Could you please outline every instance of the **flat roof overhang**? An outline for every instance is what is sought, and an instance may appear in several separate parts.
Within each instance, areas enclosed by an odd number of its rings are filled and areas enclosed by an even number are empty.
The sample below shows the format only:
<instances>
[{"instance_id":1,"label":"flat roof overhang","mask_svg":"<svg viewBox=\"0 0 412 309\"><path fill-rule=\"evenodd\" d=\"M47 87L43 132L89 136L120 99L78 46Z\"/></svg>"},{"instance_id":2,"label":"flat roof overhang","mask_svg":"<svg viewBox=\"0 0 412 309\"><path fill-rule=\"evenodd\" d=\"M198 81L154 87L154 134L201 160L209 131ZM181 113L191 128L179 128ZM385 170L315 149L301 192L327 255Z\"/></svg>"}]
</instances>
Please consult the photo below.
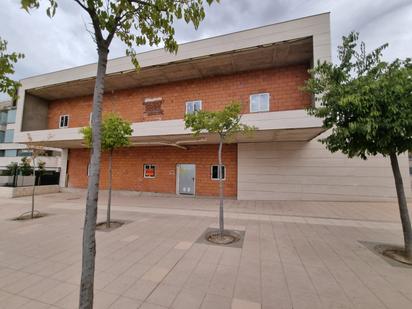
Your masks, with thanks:
<instances>
[{"instance_id":1,"label":"flat roof overhang","mask_svg":"<svg viewBox=\"0 0 412 309\"><path fill-rule=\"evenodd\" d=\"M108 93L118 90L168 83L185 80L202 78L239 73L253 70L266 69L298 64L310 64L313 60L313 41L312 37L306 37L302 38L294 39L274 43L266 44L221 53L213 54L150 66L144 67L137 71L134 69L108 74L105 81L105 92ZM82 79L26 89L26 92L30 94L48 101L73 97L92 95L94 89L95 77L90 77Z\"/></svg>"},{"instance_id":2,"label":"flat roof overhang","mask_svg":"<svg viewBox=\"0 0 412 309\"><path fill-rule=\"evenodd\" d=\"M241 134L236 135L226 141L229 143L252 143L275 142L297 142L310 141L325 131L322 127L312 127L310 128L282 129L264 130L259 130L247 135ZM216 144L219 142L219 137L214 134L201 134L195 137L191 134L181 134L177 135L145 136L134 136L130 138L131 144L130 146L140 147L141 146L166 146L184 148L191 145ZM86 148L85 142L81 139L63 140L45 140L34 142L32 143L49 147L60 148Z\"/></svg>"},{"instance_id":3,"label":"flat roof overhang","mask_svg":"<svg viewBox=\"0 0 412 309\"><path fill-rule=\"evenodd\" d=\"M238 143L265 142L302 141L309 141L326 130L322 126L322 119L311 116L304 110L290 110L288 111L283 111L259 113L243 114L241 122L258 129L251 134L238 134L228 141ZM185 129L185 124L183 119L174 119L176 120L147 121L132 123L133 132L131 138L132 144L136 146L167 145L173 146L197 144L214 144L219 142L217 135L211 134L202 134L198 137L194 137L190 129ZM80 127L68 128L22 132L15 132L14 138L15 142L24 143L30 141L33 143L50 147L63 148L85 148L82 135L80 132Z\"/></svg>"}]
</instances>

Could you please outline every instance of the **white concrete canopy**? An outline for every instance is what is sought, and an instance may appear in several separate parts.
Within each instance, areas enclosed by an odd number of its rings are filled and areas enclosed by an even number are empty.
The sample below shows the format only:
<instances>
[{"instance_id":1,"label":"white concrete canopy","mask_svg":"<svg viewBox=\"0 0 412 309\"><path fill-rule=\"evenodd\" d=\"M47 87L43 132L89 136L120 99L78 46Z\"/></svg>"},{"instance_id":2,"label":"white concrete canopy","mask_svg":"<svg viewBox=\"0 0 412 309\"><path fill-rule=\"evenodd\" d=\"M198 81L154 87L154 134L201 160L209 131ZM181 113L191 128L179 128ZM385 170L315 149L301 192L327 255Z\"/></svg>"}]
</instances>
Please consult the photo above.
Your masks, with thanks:
<instances>
[{"instance_id":1,"label":"white concrete canopy","mask_svg":"<svg viewBox=\"0 0 412 309\"><path fill-rule=\"evenodd\" d=\"M251 114L246 114L242 116L242 123L258 128L253 134L236 136L230 141L239 143L248 142L296 141L309 141L324 131L321 120L307 115L306 111L302 110L294 110L290 111L271 112ZM209 144L218 142L217 136L209 134L204 134L199 137L194 137L189 129L185 129L184 122L181 118L176 120L154 121L139 122L132 124L133 131L131 139L133 145L139 146L160 145L172 145ZM63 129L41 130L26 132L21 132L15 135L15 141L27 140L29 134L32 142L51 147L66 148L85 148L80 128L65 128Z\"/></svg>"}]
</instances>

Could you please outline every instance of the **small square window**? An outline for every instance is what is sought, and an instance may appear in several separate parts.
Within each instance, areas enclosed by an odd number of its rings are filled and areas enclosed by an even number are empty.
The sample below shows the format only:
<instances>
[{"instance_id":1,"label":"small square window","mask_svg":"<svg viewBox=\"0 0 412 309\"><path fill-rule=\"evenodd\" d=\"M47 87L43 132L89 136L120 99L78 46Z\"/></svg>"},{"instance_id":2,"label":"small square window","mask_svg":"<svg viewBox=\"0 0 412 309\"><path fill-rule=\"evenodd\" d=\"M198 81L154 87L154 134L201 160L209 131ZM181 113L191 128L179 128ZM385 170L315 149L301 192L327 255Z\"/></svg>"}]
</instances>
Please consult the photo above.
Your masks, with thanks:
<instances>
[{"instance_id":1,"label":"small square window","mask_svg":"<svg viewBox=\"0 0 412 309\"><path fill-rule=\"evenodd\" d=\"M212 165L211 168L211 179L214 180L219 180L218 169L218 165ZM222 180L225 180L225 167L226 166L222 165L222 170L221 168L222 174Z\"/></svg>"},{"instance_id":2,"label":"small square window","mask_svg":"<svg viewBox=\"0 0 412 309\"><path fill-rule=\"evenodd\" d=\"M269 100L270 98L269 93L260 93L258 94L254 94L250 95L250 112L265 112L269 111Z\"/></svg>"},{"instance_id":3,"label":"small square window","mask_svg":"<svg viewBox=\"0 0 412 309\"><path fill-rule=\"evenodd\" d=\"M144 178L155 178L156 176L156 166L152 164L144 164Z\"/></svg>"},{"instance_id":4,"label":"small square window","mask_svg":"<svg viewBox=\"0 0 412 309\"><path fill-rule=\"evenodd\" d=\"M149 116L156 115L161 115L163 114L162 105L163 101L162 97L158 97L156 98L145 98L143 103L144 107L144 111L145 115Z\"/></svg>"},{"instance_id":5,"label":"small square window","mask_svg":"<svg viewBox=\"0 0 412 309\"><path fill-rule=\"evenodd\" d=\"M69 124L69 115L61 115L59 121L59 128L67 128Z\"/></svg>"},{"instance_id":6,"label":"small square window","mask_svg":"<svg viewBox=\"0 0 412 309\"><path fill-rule=\"evenodd\" d=\"M186 102L186 114L190 114L201 110L202 108L202 102L201 100L197 100L195 101L190 101Z\"/></svg>"}]
</instances>

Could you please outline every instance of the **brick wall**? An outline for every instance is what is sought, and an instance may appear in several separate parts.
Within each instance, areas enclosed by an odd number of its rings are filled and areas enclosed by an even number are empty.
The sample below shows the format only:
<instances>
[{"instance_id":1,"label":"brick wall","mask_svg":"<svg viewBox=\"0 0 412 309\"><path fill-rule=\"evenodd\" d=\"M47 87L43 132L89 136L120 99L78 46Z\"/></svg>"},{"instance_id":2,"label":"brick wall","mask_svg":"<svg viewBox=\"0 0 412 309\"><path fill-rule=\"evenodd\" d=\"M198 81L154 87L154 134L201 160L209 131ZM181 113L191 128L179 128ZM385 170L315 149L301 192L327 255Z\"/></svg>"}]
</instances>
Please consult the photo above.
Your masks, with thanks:
<instances>
[{"instance_id":1,"label":"brick wall","mask_svg":"<svg viewBox=\"0 0 412 309\"><path fill-rule=\"evenodd\" d=\"M181 163L185 163L196 164L196 194L200 196L207 196L218 195L218 181L211 179L210 171L213 164L217 164L217 155L218 145L198 145L194 146L188 146L187 150L165 146L159 147L133 147L115 150L113 160L113 189L142 191L147 192L176 193L176 164ZM69 187L82 188L87 188L87 170L89 159L89 150L85 149L70 149L68 170L69 180ZM235 197L237 193L237 144L229 144L223 146L223 161L226 167L225 195ZM100 187L106 190L108 181L108 158L107 153L103 153L102 157ZM157 169L155 179L143 178L143 164L155 164Z\"/></svg>"},{"instance_id":2,"label":"brick wall","mask_svg":"<svg viewBox=\"0 0 412 309\"><path fill-rule=\"evenodd\" d=\"M306 64L293 66L241 73L230 75L191 80L117 91L113 94L105 94L103 106L103 112L114 111L120 113L122 117L132 122L159 120L182 119L185 112L185 102L192 100L202 100L202 108L206 110L220 110L232 100L237 100L243 102L243 113L249 113L249 96L254 93L267 92L271 94L270 111L301 109L310 105L311 101L310 95L300 90L308 76ZM79 127L88 125L91 108L92 97L88 96L54 101L49 103L48 128L58 128L59 116L65 114L70 115L69 127ZM163 115L144 116L144 98L154 98L163 97L162 107Z\"/></svg>"}]
</instances>

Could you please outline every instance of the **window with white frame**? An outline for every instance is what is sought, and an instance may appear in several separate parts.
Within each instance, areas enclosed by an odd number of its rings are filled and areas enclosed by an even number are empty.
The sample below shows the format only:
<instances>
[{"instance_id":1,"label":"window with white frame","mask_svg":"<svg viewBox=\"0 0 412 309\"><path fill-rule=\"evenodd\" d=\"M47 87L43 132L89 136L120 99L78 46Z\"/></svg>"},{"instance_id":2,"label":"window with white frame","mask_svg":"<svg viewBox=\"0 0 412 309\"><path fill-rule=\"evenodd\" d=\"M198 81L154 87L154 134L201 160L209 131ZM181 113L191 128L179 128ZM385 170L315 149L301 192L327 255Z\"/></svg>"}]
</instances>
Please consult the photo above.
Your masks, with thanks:
<instances>
[{"instance_id":1,"label":"window with white frame","mask_svg":"<svg viewBox=\"0 0 412 309\"><path fill-rule=\"evenodd\" d=\"M69 115L61 115L59 119L59 128L67 128L69 124Z\"/></svg>"},{"instance_id":2,"label":"window with white frame","mask_svg":"<svg viewBox=\"0 0 412 309\"><path fill-rule=\"evenodd\" d=\"M218 165L212 165L211 168L211 179L214 180L219 180L218 169ZM225 172L225 166L223 165L221 166L222 180L225 180L226 173Z\"/></svg>"},{"instance_id":3,"label":"window with white frame","mask_svg":"<svg viewBox=\"0 0 412 309\"><path fill-rule=\"evenodd\" d=\"M89 115L89 126L93 125L92 124L92 117L93 113L91 112Z\"/></svg>"},{"instance_id":4,"label":"window with white frame","mask_svg":"<svg viewBox=\"0 0 412 309\"><path fill-rule=\"evenodd\" d=\"M156 176L156 165L150 164L144 164L144 178L155 178Z\"/></svg>"},{"instance_id":5,"label":"window with white frame","mask_svg":"<svg viewBox=\"0 0 412 309\"><path fill-rule=\"evenodd\" d=\"M250 111L251 113L258 112L265 112L269 111L269 103L270 97L269 93L260 93L258 94L254 94L250 95Z\"/></svg>"},{"instance_id":6,"label":"window with white frame","mask_svg":"<svg viewBox=\"0 0 412 309\"><path fill-rule=\"evenodd\" d=\"M188 114L196 112L201 110L202 108L202 102L201 100L198 100L194 101L190 101L186 102L186 114Z\"/></svg>"}]
</instances>

